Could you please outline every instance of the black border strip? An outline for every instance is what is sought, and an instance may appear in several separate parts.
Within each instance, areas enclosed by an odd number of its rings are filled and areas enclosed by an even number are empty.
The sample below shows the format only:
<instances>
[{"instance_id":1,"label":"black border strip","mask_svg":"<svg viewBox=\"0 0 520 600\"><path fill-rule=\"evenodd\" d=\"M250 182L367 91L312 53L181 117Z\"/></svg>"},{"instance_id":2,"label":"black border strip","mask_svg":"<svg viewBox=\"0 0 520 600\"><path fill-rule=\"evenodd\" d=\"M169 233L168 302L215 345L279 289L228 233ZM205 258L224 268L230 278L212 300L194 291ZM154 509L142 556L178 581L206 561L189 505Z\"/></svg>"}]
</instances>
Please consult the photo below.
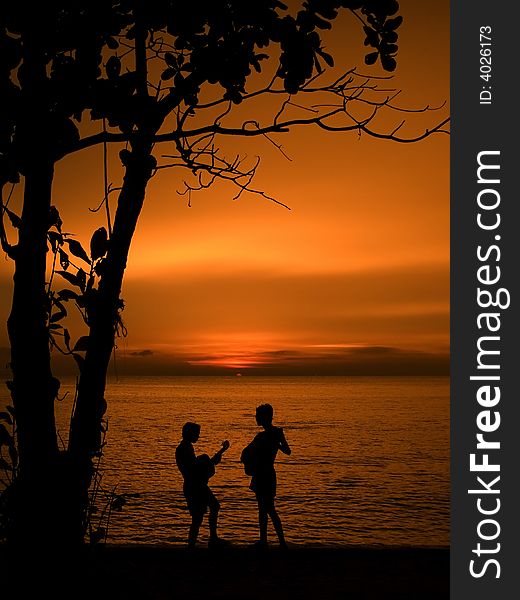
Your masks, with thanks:
<instances>
[{"instance_id":1,"label":"black border strip","mask_svg":"<svg viewBox=\"0 0 520 600\"><path fill-rule=\"evenodd\" d=\"M514 64L518 61L518 27L520 12L518 3L502 1L451 0L451 99L452 121L451 154L451 473L452 482L451 595L452 600L508 599L519 597L520 558L520 351L518 339L520 332L519 304L520 222L518 207L520 203L520 120ZM470 454L475 454L475 463L482 464L487 453L489 464L499 466L500 471L471 471ZM478 288L489 291L501 306L481 307L478 301ZM500 448L477 448L477 433L487 442L500 442ZM497 152L501 154L480 154L481 163L501 167L497 169L483 168L478 178L478 157L480 152ZM482 225L494 225L500 213L500 224L490 230L480 227L477 220L479 212ZM491 50L491 65L481 57L488 46ZM500 376L499 380L470 380L472 376L485 377ZM497 208L479 208L479 193L481 204L491 206L499 201ZM489 295L481 293L481 305L486 304ZM500 267L500 279L494 284L481 282L496 279ZM495 313L495 317L480 317L480 330L478 317L485 313ZM500 399L495 405L496 387L500 388ZM478 365L479 340L482 353ZM485 353L498 350L500 354Z\"/></svg>"}]
</instances>

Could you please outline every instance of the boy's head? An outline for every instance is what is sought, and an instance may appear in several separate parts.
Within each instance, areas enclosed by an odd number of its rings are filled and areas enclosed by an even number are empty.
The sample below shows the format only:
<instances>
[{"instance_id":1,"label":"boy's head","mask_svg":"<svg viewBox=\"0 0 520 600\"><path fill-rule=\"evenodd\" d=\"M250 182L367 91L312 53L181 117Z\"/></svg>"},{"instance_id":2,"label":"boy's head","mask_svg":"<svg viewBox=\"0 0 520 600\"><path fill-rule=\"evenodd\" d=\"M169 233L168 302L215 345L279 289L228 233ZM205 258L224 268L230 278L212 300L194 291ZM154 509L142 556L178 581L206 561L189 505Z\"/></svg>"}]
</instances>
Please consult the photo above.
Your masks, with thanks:
<instances>
[{"instance_id":1,"label":"boy's head","mask_svg":"<svg viewBox=\"0 0 520 600\"><path fill-rule=\"evenodd\" d=\"M191 422L187 422L183 425L182 432L182 437L183 439L192 443L196 443L199 438L201 426L198 424Z\"/></svg>"},{"instance_id":2,"label":"boy's head","mask_svg":"<svg viewBox=\"0 0 520 600\"><path fill-rule=\"evenodd\" d=\"M273 416L273 409L272 405L266 403L261 405L256 408L256 421L259 426L266 427L272 424Z\"/></svg>"}]
</instances>

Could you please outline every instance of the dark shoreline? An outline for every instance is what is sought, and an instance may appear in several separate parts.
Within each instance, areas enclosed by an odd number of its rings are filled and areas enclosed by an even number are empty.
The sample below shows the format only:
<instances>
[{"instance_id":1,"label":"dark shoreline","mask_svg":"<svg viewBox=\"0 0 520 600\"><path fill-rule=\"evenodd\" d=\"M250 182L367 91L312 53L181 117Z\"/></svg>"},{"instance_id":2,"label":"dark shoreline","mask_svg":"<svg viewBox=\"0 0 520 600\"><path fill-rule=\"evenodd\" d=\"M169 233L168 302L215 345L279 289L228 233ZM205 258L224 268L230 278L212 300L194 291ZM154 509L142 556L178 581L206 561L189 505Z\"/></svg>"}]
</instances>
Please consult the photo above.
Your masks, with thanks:
<instances>
[{"instance_id":1,"label":"dark shoreline","mask_svg":"<svg viewBox=\"0 0 520 600\"><path fill-rule=\"evenodd\" d=\"M44 562L45 549L39 549L36 569L28 565L17 573L11 564L12 573L6 579L15 584L8 598L23 597L15 585L37 585L38 596L46 589L56 597L71 598L115 599L138 598L154 600L176 598L227 600L294 600L312 598L319 600L375 599L394 600L436 600L449 598L449 548L399 547L293 547L284 552L274 546L266 552L259 552L246 547L233 546L224 550L209 550L203 547L191 552L179 546L109 545L104 547L86 547L75 555L47 556L50 560ZM1 565L11 563L8 548L0 547Z\"/></svg>"}]
</instances>

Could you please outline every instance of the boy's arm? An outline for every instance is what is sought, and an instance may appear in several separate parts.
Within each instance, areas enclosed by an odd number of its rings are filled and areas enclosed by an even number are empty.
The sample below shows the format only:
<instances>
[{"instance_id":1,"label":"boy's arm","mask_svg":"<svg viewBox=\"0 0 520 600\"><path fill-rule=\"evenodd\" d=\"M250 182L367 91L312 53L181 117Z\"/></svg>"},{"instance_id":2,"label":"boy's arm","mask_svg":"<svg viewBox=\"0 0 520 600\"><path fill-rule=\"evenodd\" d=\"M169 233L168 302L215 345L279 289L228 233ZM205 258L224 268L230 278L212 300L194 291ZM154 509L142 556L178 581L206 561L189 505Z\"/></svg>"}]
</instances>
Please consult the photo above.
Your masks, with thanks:
<instances>
[{"instance_id":1,"label":"boy's arm","mask_svg":"<svg viewBox=\"0 0 520 600\"><path fill-rule=\"evenodd\" d=\"M284 453L288 455L291 455L291 449L285 437L285 435L283 430L280 426L279 430L280 434L280 450Z\"/></svg>"},{"instance_id":2,"label":"boy's arm","mask_svg":"<svg viewBox=\"0 0 520 600\"><path fill-rule=\"evenodd\" d=\"M215 465L219 464L221 460L223 453L227 451L227 450L230 446L229 440L225 440L222 444L222 445L221 449L217 451L213 457L211 459L212 463Z\"/></svg>"},{"instance_id":3,"label":"boy's arm","mask_svg":"<svg viewBox=\"0 0 520 600\"><path fill-rule=\"evenodd\" d=\"M175 453L176 461L177 465L183 476L188 475L193 472L196 467L196 457L195 452L193 446L188 447L184 445L180 444L177 448Z\"/></svg>"}]
</instances>

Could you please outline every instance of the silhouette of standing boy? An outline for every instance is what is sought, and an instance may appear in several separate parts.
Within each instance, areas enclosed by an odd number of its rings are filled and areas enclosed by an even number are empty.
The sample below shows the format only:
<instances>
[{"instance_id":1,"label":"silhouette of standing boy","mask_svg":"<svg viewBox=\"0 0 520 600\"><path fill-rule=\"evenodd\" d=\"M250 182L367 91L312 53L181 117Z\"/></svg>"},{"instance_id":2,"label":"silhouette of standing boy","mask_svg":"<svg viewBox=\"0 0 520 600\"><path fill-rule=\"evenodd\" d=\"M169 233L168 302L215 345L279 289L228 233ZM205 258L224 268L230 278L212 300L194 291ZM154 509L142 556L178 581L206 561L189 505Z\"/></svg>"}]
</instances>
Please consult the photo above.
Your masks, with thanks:
<instances>
[{"instance_id":1,"label":"silhouette of standing boy","mask_svg":"<svg viewBox=\"0 0 520 600\"><path fill-rule=\"evenodd\" d=\"M218 513L220 508L220 504L208 485L209 479L215 474L215 465L219 464L224 453L230 446L229 441L224 441L220 450L211 458L206 454L196 456L193 444L199 440L201 426L195 423L187 422L182 429L182 439L175 451L176 462L184 480L183 490L192 520L189 531L188 544L191 548L195 547L200 527L207 509L209 508L209 523L210 535L209 546L225 545L225 541L218 537L217 530Z\"/></svg>"},{"instance_id":2,"label":"silhouette of standing boy","mask_svg":"<svg viewBox=\"0 0 520 600\"><path fill-rule=\"evenodd\" d=\"M244 464L246 473L252 475L250 487L255 493L258 504L260 540L254 545L261 548L267 547L267 535L268 517L270 517L276 532L281 549L287 547L285 540L281 521L275 507L276 485L276 475L274 464L278 450L290 456L291 451L281 427L276 427L272 424L273 416L273 407L269 404L264 404L257 407L256 412L256 421L259 426L263 427L263 431L259 432L242 453L241 460Z\"/></svg>"}]
</instances>

